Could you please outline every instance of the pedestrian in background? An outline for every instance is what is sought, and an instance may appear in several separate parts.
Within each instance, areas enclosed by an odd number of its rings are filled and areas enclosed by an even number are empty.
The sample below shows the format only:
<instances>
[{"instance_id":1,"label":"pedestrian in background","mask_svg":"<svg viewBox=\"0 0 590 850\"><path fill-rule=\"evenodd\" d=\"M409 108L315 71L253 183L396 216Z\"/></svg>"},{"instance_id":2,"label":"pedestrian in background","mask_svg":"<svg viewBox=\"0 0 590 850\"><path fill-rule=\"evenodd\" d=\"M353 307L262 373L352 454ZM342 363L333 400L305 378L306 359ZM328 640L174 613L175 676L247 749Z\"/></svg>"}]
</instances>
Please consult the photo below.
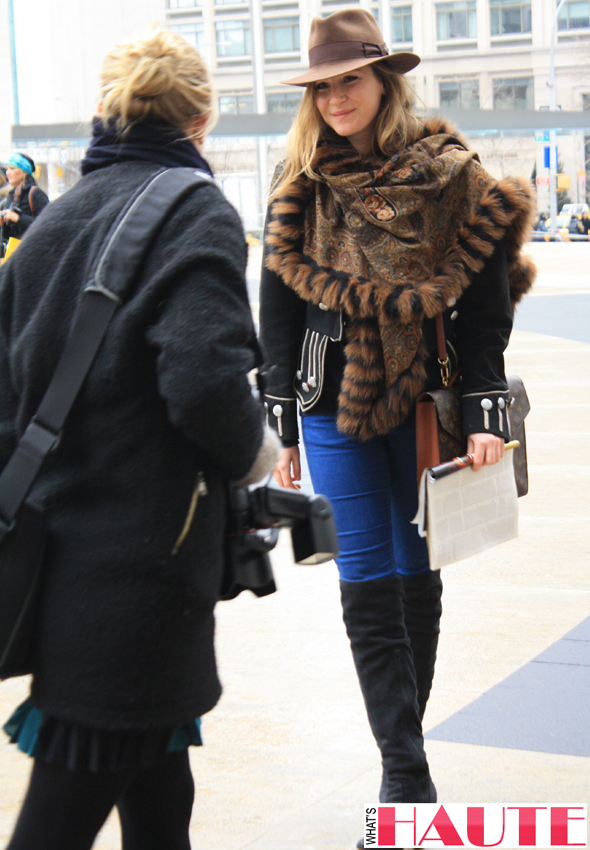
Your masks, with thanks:
<instances>
[{"instance_id":1,"label":"pedestrian in background","mask_svg":"<svg viewBox=\"0 0 590 850\"><path fill-rule=\"evenodd\" d=\"M578 232L584 234L588 236L590 229L590 215L588 211L584 211L578 224L577 228Z\"/></svg>"},{"instance_id":2,"label":"pedestrian in background","mask_svg":"<svg viewBox=\"0 0 590 850\"><path fill-rule=\"evenodd\" d=\"M380 802L427 803L437 799L424 748L421 723L432 684L438 642L442 586L439 572L430 571L427 545L411 522L417 510L415 400L423 390L441 386L443 378L437 356L435 316L442 314L449 355L448 374L462 367L463 427L475 469L500 461L509 432L507 410L509 399L503 356L512 328L512 306L532 284L533 268L520 258L520 247L530 235L534 212L532 189L523 181L508 179L497 182L483 170L476 155L443 119L420 119L411 111L412 93L403 75L418 65L420 57L407 53L389 54L375 20L366 10L348 9L312 21L309 48L310 70L286 83L306 88L288 138L286 160L275 176L267 218L260 300L261 338L268 368L266 397L269 417L285 445L274 477L282 487L299 487L300 469L296 402L301 409L303 438L314 490L332 501L340 545L339 570L343 614L370 724L383 760Z\"/></svg>"},{"instance_id":3,"label":"pedestrian in background","mask_svg":"<svg viewBox=\"0 0 590 850\"><path fill-rule=\"evenodd\" d=\"M167 217L134 285L130 299L118 308L59 440L29 496L44 508L50 532L39 616L31 695L5 726L13 741L35 758L30 783L8 850L88 850L114 805L119 809L124 850L187 850L194 791L187 746L201 744L198 717L212 709L221 695L214 654L214 608L221 588L227 478L254 482L270 472L278 456L276 437L264 429L262 403L253 396L247 376L260 360L245 284L246 246L239 217L212 181L186 196ZM49 383L101 245L121 212L141 188L164 168L186 167L211 174L200 150L214 117L214 96L209 74L198 52L178 34L157 27L145 35L121 43L106 56L102 72L102 98L79 183L47 209L42 227L34 227L21 247L3 267L0 285L0 465L4 465Z\"/></svg>"},{"instance_id":4,"label":"pedestrian in background","mask_svg":"<svg viewBox=\"0 0 590 850\"><path fill-rule=\"evenodd\" d=\"M35 170L35 163L27 154L15 153L9 157L6 167L6 177L11 188L0 205L0 218L2 222L1 236L2 242L6 244L10 238L21 240L27 230L49 202L47 195L37 185L33 175Z\"/></svg>"}]
</instances>

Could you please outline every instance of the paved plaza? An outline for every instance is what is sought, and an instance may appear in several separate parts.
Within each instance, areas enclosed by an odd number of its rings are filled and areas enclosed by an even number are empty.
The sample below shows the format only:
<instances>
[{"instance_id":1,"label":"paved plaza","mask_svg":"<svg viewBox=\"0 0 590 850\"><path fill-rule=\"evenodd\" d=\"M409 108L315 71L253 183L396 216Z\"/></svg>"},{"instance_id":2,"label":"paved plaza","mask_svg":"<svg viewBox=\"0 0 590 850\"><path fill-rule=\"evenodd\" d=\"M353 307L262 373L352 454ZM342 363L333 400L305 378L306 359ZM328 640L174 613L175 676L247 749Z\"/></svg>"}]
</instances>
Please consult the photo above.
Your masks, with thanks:
<instances>
[{"instance_id":1,"label":"paved plaza","mask_svg":"<svg viewBox=\"0 0 590 850\"><path fill-rule=\"evenodd\" d=\"M507 357L507 373L522 376L533 407L527 421L530 494L520 501L520 536L489 552L444 569L444 609L436 675L425 719L426 747L440 802L590 804L590 244L534 243L529 247L540 269L538 285L520 309ZM379 754L370 733L341 618L336 566L332 563L313 567L293 566L288 535L284 535L272 556L279 592L261 601L247 594L217 607L217 647L224 693L218 707L203 719L204 747L190 751L197 789L191 832L193 850L352 850L362 830L364 804L376 802L380 777ZM0 847L5 845L25 789L30 763L2 739L0 743ZM0 683L0 718L6 718L28 691L26 678ZM117 816L111 816L97 840L95 850L114 850L120 846ZM249 272L253 297L260 251L253 250Z\"/></svg>"}]
</instances>

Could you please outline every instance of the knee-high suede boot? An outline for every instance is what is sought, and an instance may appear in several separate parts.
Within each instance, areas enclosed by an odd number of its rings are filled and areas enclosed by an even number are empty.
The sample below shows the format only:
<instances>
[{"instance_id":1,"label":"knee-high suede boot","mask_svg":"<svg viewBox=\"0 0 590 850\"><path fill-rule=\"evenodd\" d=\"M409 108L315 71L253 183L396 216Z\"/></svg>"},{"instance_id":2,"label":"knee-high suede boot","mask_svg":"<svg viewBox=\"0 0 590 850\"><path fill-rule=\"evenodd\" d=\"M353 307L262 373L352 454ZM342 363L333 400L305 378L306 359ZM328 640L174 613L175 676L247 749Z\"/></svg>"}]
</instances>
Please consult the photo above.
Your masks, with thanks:
<instances>
[{"instance_id":1,"label":"knee-high suede boot","mask_svg":"<svg viewBox=\"0 0 590 850\"><path fill-rule=\"evenodd\" d=\"M415 576L402 576L404 620L412 651L416 678L419 715L423 719L433 680L440 628L440 622L442 611L442 583L440 571L433 571Z\"/></svg>"},{"instance_id":2,"label":"knee-high suede boot","mask_svg":"<svg viewBox=\"0 0 590 850\"><path fill-rule=\"evenodd\" d=\"M400 578L394 576L359 582L340 581L344 620L371 728L381 753L385 780L382 787L381 802L436 802L436 792L430 776L424 746L417 701L416 682L410 644L404 624L402 589Z\"/></svg>"}]
</instances>

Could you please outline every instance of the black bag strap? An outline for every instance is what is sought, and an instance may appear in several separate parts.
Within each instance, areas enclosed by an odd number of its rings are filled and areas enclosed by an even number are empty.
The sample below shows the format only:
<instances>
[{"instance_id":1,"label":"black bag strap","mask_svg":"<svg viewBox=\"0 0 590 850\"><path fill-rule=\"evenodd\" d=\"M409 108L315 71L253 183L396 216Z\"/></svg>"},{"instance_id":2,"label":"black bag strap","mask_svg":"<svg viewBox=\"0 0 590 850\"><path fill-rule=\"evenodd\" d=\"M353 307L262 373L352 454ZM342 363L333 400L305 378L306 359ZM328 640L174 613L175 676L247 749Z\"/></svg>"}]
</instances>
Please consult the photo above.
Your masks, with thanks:
<instances>
[{"instance_id":1,"label":"black bag strap","mask_svg":"<svg viewBox=\"0 0 590 850\"><path fill-rule=\"evenodd\" d=\"M100 346L114 312L123 303L133 284L140 266L164 220L181 199L200 185L214 182L207 174L187 168L175 168L159 172L147 181L120 214L101 247L90 281L84 288L79 309L54 373L38 409L20 439L18 445L0 476L0 542L13 525L16 515L36 478L47 455L58 444L63 426Z\"/></svg>"}]
</instances>

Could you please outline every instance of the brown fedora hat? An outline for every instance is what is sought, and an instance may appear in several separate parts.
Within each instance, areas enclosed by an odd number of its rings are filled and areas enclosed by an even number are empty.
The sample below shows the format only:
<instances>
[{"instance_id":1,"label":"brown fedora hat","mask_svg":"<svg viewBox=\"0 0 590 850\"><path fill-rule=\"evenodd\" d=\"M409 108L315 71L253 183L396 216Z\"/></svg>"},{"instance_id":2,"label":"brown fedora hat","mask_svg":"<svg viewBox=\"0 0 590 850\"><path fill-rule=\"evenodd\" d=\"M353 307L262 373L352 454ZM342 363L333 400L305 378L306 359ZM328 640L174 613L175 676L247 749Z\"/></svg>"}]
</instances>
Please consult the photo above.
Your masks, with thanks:
<instances>
[{"instance_id":1,"label":"brown fedora hat","mask_svg":"<svg viewBox=\"0 0 590 850\"><path fill-rule=\"evenodd\" d=\"M359 8L337 11L325 18L316 17L312 20L308 47L310 68L307 72L295 78L281 82L289 85L304 86L315 81L339 75L375 62L385 62L392 69L402 74L407 73L419 64L420 58L416 54L405 52L390 54L374 17L368 12Z\"/></svg>"}]
</instances>

